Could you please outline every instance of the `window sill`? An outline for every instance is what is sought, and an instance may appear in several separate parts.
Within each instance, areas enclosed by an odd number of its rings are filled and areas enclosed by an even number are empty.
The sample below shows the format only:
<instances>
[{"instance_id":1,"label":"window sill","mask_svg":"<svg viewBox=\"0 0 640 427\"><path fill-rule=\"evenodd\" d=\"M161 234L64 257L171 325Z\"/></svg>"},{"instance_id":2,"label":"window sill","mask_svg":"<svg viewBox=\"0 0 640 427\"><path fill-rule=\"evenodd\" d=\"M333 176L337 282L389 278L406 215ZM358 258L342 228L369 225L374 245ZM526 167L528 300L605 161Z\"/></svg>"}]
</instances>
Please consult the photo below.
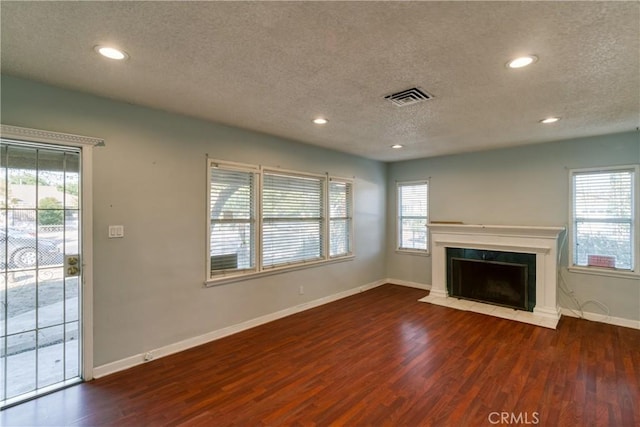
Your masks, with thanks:
<instances>
[{"instance_id":1,"label":"window sill","mask_svg":"<svg viewBox=\"0 0 640 427\"><path fill-rule=\"evenodd\" d=\"M249 280L267 276L305 269L330 264L342 262L351 261L355 259L355 255L348 255L339 257L293 265L294 266L282 266L265 270L258 272L231 275L207 279L204 283L205 287L213 287L241 281Z\"/></svg>"},{"instance_id":2,"label":"window sill","mask_svg":"<svg viewBox=\"0 0 640 427\"><path fill-rule=\"evenodd\" d=\"M638 272L622 270L614 270L592 267L586 267L575 266L571 267L568 267L568 271L573 273L594 275L610 277L632 279L639 279L640 275Z\"/></svg>"},{"instance_id":3,"label":"window sill","mask_svg":"<svg viewBox=\"0 0 640 427\"><path fill-rule=\"evenodd\" d=\"M419 250L401 249L397 249L394 251L398 254L408 255L421 256L427 257L431 256L431 252L424 250Z\"/></svg>"}]
</instances>

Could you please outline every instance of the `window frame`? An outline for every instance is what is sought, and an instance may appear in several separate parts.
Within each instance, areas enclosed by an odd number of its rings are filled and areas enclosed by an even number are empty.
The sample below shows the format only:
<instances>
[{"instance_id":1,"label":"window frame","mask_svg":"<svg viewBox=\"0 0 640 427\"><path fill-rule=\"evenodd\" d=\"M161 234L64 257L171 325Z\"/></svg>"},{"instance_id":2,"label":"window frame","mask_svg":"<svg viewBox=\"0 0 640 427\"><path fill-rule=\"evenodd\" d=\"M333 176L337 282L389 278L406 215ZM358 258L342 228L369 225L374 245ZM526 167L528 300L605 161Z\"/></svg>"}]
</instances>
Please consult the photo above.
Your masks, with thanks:
<instances>
[{"instance_id":1,"label":"window frame","mask_svg":"<svg viewBox=\"0 0 640 427\"><path fill-rule=\"evenodd\" d=\"M251 165L233 162L223 162L212 159L207 159L207 212L206 216L207 220L206 262L207 280L223 279L230 276L234 276L252 274L258 271L258 266L261 261L261 253L258 249L260 244L259 231L260 233L260 225L257 217L259 213L259 208L257 195L259 190L261 177L259 168ZM255 223L253 233L254 237L253 241L255 254L254 265L251 269L230 269L220 270L215 276L211 272L211 236L212 228L211 207L211 193L212 175L211 171L214 166L223 170L250 173L254 175L254 181L253 198L250 202L253 206L255 214Z\"/></svg>"},{"instance_id":2,"label":"window frame","mask_svg":"<svg viewBox=\"0 0 640 427\"><path fill-rule=\"evenodd\" d=\"M423 180L401 181L396 181L396 200L395 207L396 211L395 215L396 223L396 240L395 244L397 253L404 254L422 255L426 256L430 255L430 246L431 240L429 234L429 229L430 205L429 201L430 185L430 179L421 179ZM425 249L403 247L402 242L402 231L401 229L403 216L401 214L402 205L401 204L401 187L408 186L414 186L417 185L426 185L426 210L425 225L426 247Z\"/></svg>"},{"instance_id":3,"label":"window frame","mask_svg":"<svg viewBox=\"0 0 640 427\"><path fill-rule=\"evenodd\" d=\"M328 221L326 212L327 198L327 189L328 175L313 174L279 169L267 168L265 167L261 169L261 179L262 185L258 196L260 200L259 218L260 228L261 251L260 256L261 260L260 271L280 269L292 265L307 264L325 260L327 257ZM320 251L319 257L298 261L277 263L265 265L264 256L264 240L265 236L264 231L264 226L265 220L263 202L264 204L265 175L270 175L320 181L320 215L319 219L320 229L320 233L319 237L322 241L319 247ZM300 218L290 217L290 221L298 221L303 222Z\"/></svg>"},{"instance_id":4,"label":"window frame","mask_svg":"<svg viewBox=\"0 0 640 427\"><path fill-rule=\"evenodd\" d=\"M353 214L350 221L352 226L348 229L351 252L343 255L330 256L330 238L329 183L333 180L348 183L351 187L351 205L353 211L353 181L328 174L317 174L271 167L213 159L208 157L206 171L207 175L206 202L206 259L205 286L209 287L253 278L268 275L308 268L329 263L348 261L355 258L353 247ZM271 174L316 179L321 179L322 218L321 222L322 256L318 259L264 266L263 235L264 218L263 205L264 178L265 174ZM250 269L236 269L222 270L216 274L211 274L211 188L212 182L211 171L213 167L237 171L253 173L255 178L254 191L255 227L255 238L253 243L255 254L255 266Z\"/></svg>"},{"instance_id":5,"label":"window frame","mask_svg":"<svg viewBox=\"0 0 640 427\"><path fill-rule=\"evenodd\" d=\"M605 276L627 278L636 278L640 277L639 265L640 265L640 245L638 241L640 234L640 164L588 168L580 168L570 169L568 178L569 186L568 238L568 268L571 272L591 274ZM575 236L576 230L575 209L574 176L582 174L613 173L623 171L628 171L632 172L632 203L631 226L632 262L631 269L606 268L586 265L587 266L575 264Z\"/></svg>"},{"instance_id":6,"label":"window frame","mask_svg":"<svg viewBox=\"0 0 640 427\"><path fill-rule=\"evenodd\" d=\"M353 237L354 231L354 187L353 180L345 178L335 177L329 177L328 182L327 201L326 205L327 211L326 216L328 220L328 225L327 254L331 260L333 259L352 256L354 252L354 241ZM345 184L349 189L346 193L346 217L331 217L331 196L330 187L332 182L335 182ZM342 220L346 221L347 227L347 235L346 237L348 249L345 253L341 253L336 255L331 255L332 220Z\"/></svg>"}]
</instances>

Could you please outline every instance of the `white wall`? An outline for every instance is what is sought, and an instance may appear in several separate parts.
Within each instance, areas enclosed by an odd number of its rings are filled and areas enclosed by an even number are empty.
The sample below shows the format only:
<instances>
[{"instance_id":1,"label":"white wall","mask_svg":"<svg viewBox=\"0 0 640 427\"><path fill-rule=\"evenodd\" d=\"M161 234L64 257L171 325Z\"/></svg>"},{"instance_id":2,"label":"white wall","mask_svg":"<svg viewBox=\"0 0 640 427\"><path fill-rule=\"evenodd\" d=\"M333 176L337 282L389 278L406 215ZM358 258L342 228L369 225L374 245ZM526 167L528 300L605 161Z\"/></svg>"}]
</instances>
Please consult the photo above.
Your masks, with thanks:
<instances>
[{"instance_id":1,"label":"white wall","mask_svg":"<svg viewBox=\"0 0 640 427\"><path fill-rule=\"evenodd\" d=\"M19 126L104 138L107 146L94 149L94 354L94 365L99 366L207 333L385 278L385 198L386 164L260 134L53 87L25 80L2 76L2 123ZM213 287L205 289L206 197L206 154L214 158L318 173L329 172L337 176L355 177L355 260ZM125 225L124 239L106 239L109 224ZM305 289L304 296L297 293L302 283Z\"/></svg>"},{"instance_id":2,"label":"white wall","mask_svg":"<svg viewBox=\"0 0 640 427\"><path fill-rule=\"evenodd\" d=\"M514 148L393 163L388 167L387 254L387 276L393 278L427 284L431 281L431 258L395 253L395 181L416 180L430 178L430 220L457 221L473 224L566 226L569 218L569 169L640 163L640 134L636 132L626 133L532 145ZM611 316L640 321L640 281L581 274L566 273L567 281L581 301L596 299L607 305L611 311ZM560 293L560 302L562 307L573 307L571 301ZM584 310L597 313L602 311L591 303ZM567 264L565 247L563 265Z\"/></svg>"}]
</instances>

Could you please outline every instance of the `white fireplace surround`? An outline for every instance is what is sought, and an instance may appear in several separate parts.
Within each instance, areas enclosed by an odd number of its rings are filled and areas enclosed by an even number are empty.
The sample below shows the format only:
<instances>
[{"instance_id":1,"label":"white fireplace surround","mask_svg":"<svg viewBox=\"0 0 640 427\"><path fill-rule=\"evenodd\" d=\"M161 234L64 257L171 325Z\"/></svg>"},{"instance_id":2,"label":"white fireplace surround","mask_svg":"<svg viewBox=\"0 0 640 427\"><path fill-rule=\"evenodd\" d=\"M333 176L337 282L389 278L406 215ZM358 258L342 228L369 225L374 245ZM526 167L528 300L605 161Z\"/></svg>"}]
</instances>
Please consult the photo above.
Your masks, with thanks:
<instances>
[{"instance_id":1,"label":"white fireplace surround","mask_svg":"<svg viewBox=\"0 0 640 427\"><path fill-rule=\"evenodd\" d=\"M432 261L432 279L430 295L422 301L465 309L477 304L469 301L461 302L459 307L454 303L457 299L449 297L447 291L446 248L460 248L536 254L536 304L532 312L518 312L512 316L504 314L512 312L500 307L496 307L496 315L548 327L555 328L560 317L560 312L557 299L558 244L560 235L565 231L565 227L488 225L448 224L431 223L429 227L431 235ZM481 309L476 311L492 314L491 310ZM477 306L487 306L478 302Z\"/></svg>"}]
</instances>

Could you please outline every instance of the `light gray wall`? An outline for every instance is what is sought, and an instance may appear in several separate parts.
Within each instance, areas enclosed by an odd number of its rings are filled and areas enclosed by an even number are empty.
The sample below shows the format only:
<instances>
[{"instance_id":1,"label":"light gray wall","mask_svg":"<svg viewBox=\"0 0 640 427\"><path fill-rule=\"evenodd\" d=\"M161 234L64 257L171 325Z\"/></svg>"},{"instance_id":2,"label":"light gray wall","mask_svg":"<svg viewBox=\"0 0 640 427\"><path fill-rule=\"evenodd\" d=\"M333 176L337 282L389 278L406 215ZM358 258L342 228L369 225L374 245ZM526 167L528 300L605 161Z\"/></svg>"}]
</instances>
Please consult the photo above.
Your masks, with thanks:
<instances>
[{"instance_id":1,"label":"light gray wall","mask_svg":"<svg viewBox=\"0 0 640 427\"><path fill-rule=\"evenodd\" d=\"M385 196L386 164L282 139L53 87L25 80L2 76L2 123L14 125L104 138L107 146L94 149L94 349L96 366L115 361L369 283L385 277ZM355 178L355 260L208 288L204 288L206 229L206 154L214 158ZM125 238L107 239L108 224L125 226ZM299 285L304 285L305 295L298 295Z\"/></svg>"},{"instance_id":2,"label":"light gray wall","mask_svg":"<svg viewBox=\"0 0 640 427\"><path fill-rule=\"evenodd\" d=\"M388 166L387 255L387 277L427 284L431 282L431 257L396 254L395 187L397 181L430 179L430 220L453 221L476 224L566 226L569 219L569 169L634 164L640 163L640 140L638 132L625 133L504 149L393 163ZM640 320L640 284L638 280L569 273L565 271L566 280L581 301L595 299L607 305L611 311L611 316L635 320ZM568 308L574 306L564 294L560 293L560 305ZM598 306L591 304L584 307L585 311L600 313ZM562 264L567 264L566 246Z\"/></svg>"},{"instance_id":3,"label":"light gray wall","mask_svg":"<svg viewBox=\"0 0 640 427\"><path fill-rule=\"evenodd\" d=\"M2 75L1 107L2 123L105 138L108 146L94 149L94 300L95 366L102 365L339 292L387 277L428 284L431 277L430 257L395 254L395 181L431 178L430 213L433 220L457 220L469 223L544 225L565 225L568 219L568 168L640 163L640 143L636 132L484 152L385 164L264 135L57 88ZM355 177L356 260L208 288L202 287L205 274L206 154L213 158ZM610 306L612 316L640 320L640 285L638 281L568 273L567 280L581 300L596 299ZM125 224L125 239L107 240L107 227L111 224ZM305 285L305 295L298 295L298 285ZM571 307L570 301L561 296L561 305ZM589 304L584 310L598 312L598 308Z\"/></svg>"}]
</instances>

